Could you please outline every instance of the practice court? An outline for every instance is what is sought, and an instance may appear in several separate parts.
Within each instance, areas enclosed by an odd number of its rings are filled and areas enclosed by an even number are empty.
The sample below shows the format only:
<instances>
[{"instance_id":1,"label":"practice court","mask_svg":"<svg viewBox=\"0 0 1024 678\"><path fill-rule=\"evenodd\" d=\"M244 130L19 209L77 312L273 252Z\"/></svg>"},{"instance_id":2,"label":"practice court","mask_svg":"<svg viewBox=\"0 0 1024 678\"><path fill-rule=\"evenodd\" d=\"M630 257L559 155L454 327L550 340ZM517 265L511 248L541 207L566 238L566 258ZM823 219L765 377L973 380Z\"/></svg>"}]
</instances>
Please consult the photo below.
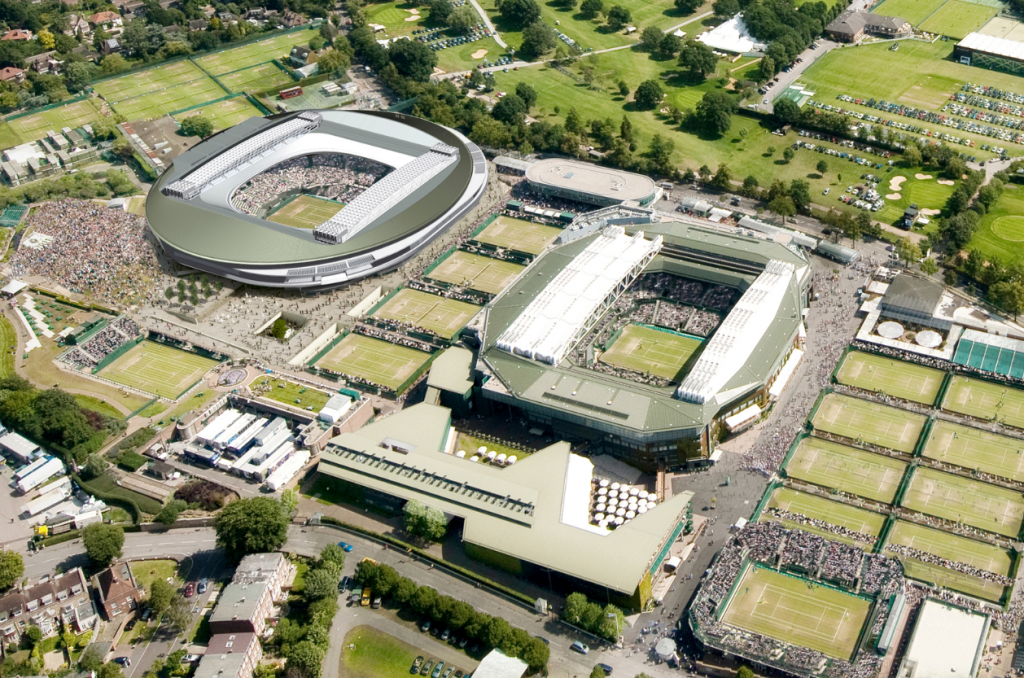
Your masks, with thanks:
<instances>
[{"instance_id":1,"label":"practice court","mask_svg":"<svg viewBox=\"0 0 1024 678\"><path fill-rule=\"evenodd\" d=\"M129 350L101 371L100 376L120 384L139 389L174 401L186 390L200 379L211 369L218 364L215 360L152 341L143 341Z\"/></svg>"},{"instance_id":2,"label":"practice court","mask_svg":"<svg viewBox=\"0 0 1024 678\"><path fill-rule=\"evenodd\" d=\"M836 434L854 440L878 445L906 453L912 453L926 421L925 416L853 397L831 393L826 395L815 413L812 422L814 428Z\"/></svg>"},{"instance_id":3,"label":"practice court","mask_svg":"<svg viewBox=\"0 0 1024 678\"><path fill-rule=\"evenodd\" d=\"M840 383L928 405L933 405L946 375L942 371L897 360L888 357L857 351L848 354L836 376Z\"/></svg>"},{"instance_id":4,"label":"practice court","mask_svg":"<svg viewBox=\"0 0 1024 678\"><path fill-rule=\"evenodd\" d=\"M933 426L923 452L924 456L966 468L977 470L1004 478L1024 482L1024 440L1009 437L943 420L937 420Z\"/></svg>"},{"instance_id":5,"label":"practice court","mask_svg":"<svg viewBox=\"0 0 1024 678\"><path fill-rule=\"evenodd\" d=\"M1024 497L1018 492L979 481L919 466L916 470L901 505L906 508L975 527L987 531L1015 538L1019 535L1024 514Z\"/></svg>"},{"instance_id":6,"label":"practice court","mask_svg":"<svg viewBox=\"0 0 1024 678\"><path fill-rule=\"evenodd\" d=\"M961 376L954 376L943 400L942 409L969 415L982 420L997 420L1017 428L1024 428L1024 391L997 383Z\"/></svg>"},{"instance_id":7,"label":"practice court","mask_svg":"<svg viewBox=\"0 0 1024 678\"><path fill-rule=\"evenodd\" d=\"M375 312L372 317L388 319L410 324L428 330L444 338L450 338L456 335L475 314L479 311L480 307L460 301L441 297L420 291L405 288L400 291Z\"/></svg>"},{"instance_id":8,"label":"practice court","mask_svg":"<svg viewBox=\"0 0 1024 678\"><path fill-rule=\"evenodd\" d=\"M785 467L787 476L801 479L828 488L834 488L888 504L894 499L908 464L900 460L813 437L801 439Z\"/></svg>"}]
</instances>

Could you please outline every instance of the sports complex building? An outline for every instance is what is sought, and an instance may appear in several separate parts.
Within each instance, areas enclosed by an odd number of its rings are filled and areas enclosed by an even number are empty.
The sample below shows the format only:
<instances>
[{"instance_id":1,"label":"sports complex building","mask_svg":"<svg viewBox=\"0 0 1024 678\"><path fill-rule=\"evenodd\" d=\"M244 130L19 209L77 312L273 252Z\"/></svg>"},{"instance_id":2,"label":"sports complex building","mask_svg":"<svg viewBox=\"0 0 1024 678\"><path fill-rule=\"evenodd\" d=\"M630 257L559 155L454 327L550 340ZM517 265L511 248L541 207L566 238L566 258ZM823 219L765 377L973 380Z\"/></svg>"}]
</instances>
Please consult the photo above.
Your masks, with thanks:
<instances>
[{"instance_id":1,"label":"sports complex building","mask_svg":"<svg viewBox=\"0 0 1024 678\"><path fill-rule=\"evenodd\" d=\"M156 183L147 198L146 217L167 255L184 265L254 285L310 290L334 287L393 268L410 258L476 206L487 182L487 166L482 152L458 132L409 115L376 111L306 111L262 118L251 118L204 141L178 157Z\"/></svg>"},{"instance_id":2,"label":"sports complex building","mask_svg":"<svg viewBox=\"0 0 1024 678\"><path fill-rule=\"evenodd\" d=\"M519 166L525 167L525 179L535 193L603 207L626 203L646 206L658 201L663 191L647 176L614 168L560 158L549 158L530 163L526 166L520 161Z\"/></svg>"},{"instance_id":3,"label":"sports complex building","mask_svg":"<svg viewBox=\"0 0 1024 678\"><path fill-rule=\"evenodd\" d=\"M1004 72L1019 76L1024 75L1024 24L1011 18L995 17L978 30L969 34L955 46L954 55L961 63Z\"/></svg>"},{"instance_id":4,"label":"sports complex building","mask_svg":"<svg viewBox=\"0 0 1024 678\"><path fill-rule=\"evenodd\" d=\"M728 431L737 431L757 421L763 409L781 391L802 355L803 319L811 283L810 265L800 250L738 233L675 222L653 222L650 210L614 207L580 216L559 237L561 244L537 257L515 282L493 299L472 331L478 343L475 398L482 411L514 409L534 426L555 431L566 439L588 441L591 453L610 453L644 469L672 468L713 459L717 440Z\"/></svg>"}]
</instances>

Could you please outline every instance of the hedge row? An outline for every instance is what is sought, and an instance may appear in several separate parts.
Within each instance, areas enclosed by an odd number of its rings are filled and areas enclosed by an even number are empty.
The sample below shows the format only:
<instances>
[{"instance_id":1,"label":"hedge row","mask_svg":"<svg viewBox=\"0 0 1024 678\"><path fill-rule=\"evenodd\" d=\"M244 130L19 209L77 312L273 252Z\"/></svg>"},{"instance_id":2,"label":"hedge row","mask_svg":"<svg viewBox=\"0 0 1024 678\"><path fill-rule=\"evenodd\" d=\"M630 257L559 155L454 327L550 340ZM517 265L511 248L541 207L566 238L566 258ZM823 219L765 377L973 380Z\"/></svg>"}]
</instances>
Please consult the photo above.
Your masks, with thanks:
<instances>
[{"instance_id":1,"label":"hedge row","mask_svg":"<svg viewBox=\"0 0 1024 678\"><path fill-rule=\"evenodd\" d=\"M117 495L96 489L88 482L84 481L76 473L71 473L72 480L76 483L86 492L103 501L109 505L116 505L122 507L130 513L134 524L140 524L143 511L135 501L127 497Z\"/></svg>"}]
</instances>

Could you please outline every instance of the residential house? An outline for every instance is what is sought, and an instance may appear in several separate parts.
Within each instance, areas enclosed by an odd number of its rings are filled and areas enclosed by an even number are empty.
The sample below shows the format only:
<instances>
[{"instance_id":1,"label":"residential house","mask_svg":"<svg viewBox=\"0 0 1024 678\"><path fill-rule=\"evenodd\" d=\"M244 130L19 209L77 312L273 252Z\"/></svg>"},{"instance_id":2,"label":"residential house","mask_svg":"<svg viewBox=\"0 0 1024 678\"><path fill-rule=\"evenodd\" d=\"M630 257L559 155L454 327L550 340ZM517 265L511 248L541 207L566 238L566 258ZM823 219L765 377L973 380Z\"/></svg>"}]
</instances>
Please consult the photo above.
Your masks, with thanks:
<instances>
[{"instance_id":1,"label":"residential house","mask_svg":"<svg viewBox=\"0 0 1024 678\"><path fill-rule=\"evenodd\" d=\"M184 29L180 26L176 24L172 24L164 28L164 33L168 40L180 40L184 39Z\"/></svg>"},{"instance_id":2,"label":"residential house","mask_svg":"<svg viewBox=\"0 0 1024 678\"><path fill-rule=\"evenodd\" d=\"M303 25L307 22L305 18L295 12L290 10L287 10L281 14L279 21L281 25L287 28Z\"/></svg>"},{"instance_id":3,"label":"residential house","mask_svg":"<svg viewBox=\"0 0 1024 678\"><path fill-rule=\"evenodd\" d=\"M4 34L0 40L21 41L26 41L31 40L34 36L33 32L29 30L17 29L13 29Z\"/></svg>"},{"instance_id":4,"label":"residential house","mask_svg":"<svg viewBox=\"0 0 1024 678\"><path fill-rule=\"evenodd\" d=\"M68 17L68 27L64 32L67 36L75 37L81 40L90 40L93 32L91 27L87 19L81 15L72 13Z\"/></svg>"},{"instance_id":5,"label":"residential house","mask_svg":"<svg viewBox=\"0 0 1024 678\"><path fill-rule=\"evenodd\" d=\"M253 20L262 20L266 18L267 14L267 9L260 7L255 7L248 10L245 16L246 19Z\"/></svg>"},{"instance_id":6,"label":"residential house","mask_svg":"<svg viewBox=\"0 0 1024 678\"><path fill-rule=\"evenodd\" d=\"M53 50L27 57L24 60L26 67L40 74L56 74L60 72L63 62L56 59L57 50Z\"/></svg>"},{"instance_id":7,"label":"residential house","mask_svg":"<svg viewBox=\"0 0 1024 678\"><path fill-rule=\"evenodd\" d=\"M80 57L87 61L95 63L100 55L88 43L84 43L73 49L71 53Z\"/></svg>"},{"instance_id":8,"label":"residential house","mask_svg":"<svg viewBox=\"0 0 1024 678\"><path fill-rule=\"evenodd\" d=\"M28 627L32 625L39 627L45 637L60 631L60 621L65 623L78 634L94 627L97 620L97 614L88 590L88 583L80 567L66 573L48 578L33 586L11 590L0 599L0 640L6 646L17 645Z\"/></svg>"},{"instance_id":9,"label":"residential house","mask_svg":"<svg viewBox=\"0 0 1024 678\"><path fill-rule=\"evenodd\" d=\"M249 633L262 634L276 602L281 596L282 587L290 570L289 562L279 553L265 553L246 556L237 567L232 582L220 592L217 605L208 622L212 635Z\"/></svg>"},{"instance_id":10,"label":"residential house","mask_svg":"<svg viewBox=\"0 0 1024 678\"><path fill-rule=\"evenodd\" d=\"M204 19L196 19L188 22L188 27L190 31L199 31L206 30L208 26L208 22Z\"/></svg>"},{"instance_id":11,"label":"residential house","mask_svg":"<svg viewBox=\"0 0 1024 678\"><path fill-rule=\"evenodd\" d=\"M144 597L144 590L136 582L127 562L117 563L93 576L92 584L97 593L101 610L108 621L112 620L121 614L134 610Z\"/></svg>"},{"instance_id":12,"label":"residential house","mask_svg":"<svg viewBox=\"0 0 1024 678\"><path fill-rule=\"evenodd\" d=\"M16 83L22 83L25 79L25 74L22 69L14 67L7 67L0 69L0 81L12 81Z\"/></svg>"},{"instance_id":13,"label":"residential house","mask_svg":"<svg viewBox=\"0 0 1024 678\"><path fill-rule=\"evenodd\" d=\"M866 34L872 34L890 38L900 37L910 35L913 30L912 24L901 18L881 15L863 11L846 11L827 25L825 30L828 35L837 41L851 43L860 41Z\"/></svg>"},{"instance_id":14,"label":"residential house","mask_svg":"<svg viewBox=\"0 0 1024 678\"><path fill-rule=\"evenodd\" d=\"M222 26L226 27L233 24L237 24L239 20L238 16L235 15L230 12L226 11L222 11L217 14L218 19L221 21Z\"/></svg>"},{"instance_id":15,"label":"residential house","mask_svg":"<svg viewBox=\"0 0 1024 678\"><path fill-rule=\"evenodd\" d=\"M216 634L210 639L206 652L196 668L193 678L251 678L262 656L262 649L257 635L253 633Z\"/></svg>"},{"instance_id":16,"label":"residential house","mask_svg":"<svg viewBox=\"0 0 1024 678\"><path fill-rule=\"evenodd\" d=\"M309 57L312 51L309 47L301 45L297 45L292 48L289 57L290 62L297 67L301 67L306 66L309 62Z\"/></svg>"},{"instance_id":17,"label":"residential house","mask_svg":"<svg viewBox=\"0 0 1024 678\"><path fill-rule=\"evenodd\" d=\"M106 55L113 53L118 53L122 51L122 46L116 38L110 38L102 42L101 49L102 53Z\"/></svg>"},{"instance_id":18,"label":"residential house","mask_svg":"<svg viewBox=\"0 0 1024 678\"><path fill-rule=\"evenodd\" d=\"M123 21L121 15L112 11L103 11L91 15L88 20L93 29L101 28L113 35L119 35L123 30Z\"/></svg>"}]
</instances>

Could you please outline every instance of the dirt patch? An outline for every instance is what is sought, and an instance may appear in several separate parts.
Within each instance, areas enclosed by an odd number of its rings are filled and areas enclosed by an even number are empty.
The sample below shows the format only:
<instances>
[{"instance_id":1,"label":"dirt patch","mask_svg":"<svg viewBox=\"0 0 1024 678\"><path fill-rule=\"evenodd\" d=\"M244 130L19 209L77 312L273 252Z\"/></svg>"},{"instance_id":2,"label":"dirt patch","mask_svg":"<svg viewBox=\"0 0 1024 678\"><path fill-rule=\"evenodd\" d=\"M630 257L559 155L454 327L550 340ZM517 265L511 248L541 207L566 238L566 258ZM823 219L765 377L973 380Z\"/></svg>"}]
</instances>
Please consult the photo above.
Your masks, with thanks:
<instances>
[{"instance_id":1,"label":"dirt patch","mask_svg":"<svg viewBox=\"0 0 1024 678\"><path fill-rule=\"evenodd\" d=\"M940 179L936 181L940 185L952 186L955 185L955 181L947 179Z\"/></svg>"},{"instance_id":2,"label":"dirt patch","mask_svg":"<svg viewBox=\"0 0 1024 678\"><path fill-rule=\"evenodd\" d=\"M884 196L888 200L898 200L902 197L900 193L891 193Z\"/></svg>"},{"instance_id":3,"label":"dirt patch","mask_svg":"<svg viewBox=\"0 0 1024 678\"><path fill-rule=\"evenodd\" d=\"M933 175L927 174L918 173L914 175L917 180L929 180L933 178Z\"/></svg>"},{"instance_id":4,"label":"dirt patch","mask_svg":"<svg viewBox=\"0 0 1024 678\"><path fill-rule=\"evenodd\" d=\"M485 57L489 50L483 49L479 49L472 54L470 58L477 59L481 59Z\"/></svg>"},{"instance_id":5,"label":"dirt patch","mask_svg":"<svg viewBox=\"0 0 1024 678\"><path fill-rule=\"evenodd\" d=\"M941 214L941 210L928 208L924 208L920 210L922 215L929 216L935 216Z\"/></svg>"},{"instance_id":6,"label":"dirt patch","mask_svg":"<svg viewBox=\"0 0 1024 678\"><path fill-rule=\"evenodd\" d=\"M907 178L904 176L895 176L890 179L889 186L890 191L898 192L900 190L902 183L906 181Z\"/></svg>"},{"instance_id":7,"label":"dirt patch","mask_svg":"<svg viewBox=\"0 0 1024 678\"><path fill-rule=\"evenodd\" d=\"M446 72L446 71L437 67L434 67L433 70L434 74L438 75L447 73Z\"/></svg>"}]
</instances>

